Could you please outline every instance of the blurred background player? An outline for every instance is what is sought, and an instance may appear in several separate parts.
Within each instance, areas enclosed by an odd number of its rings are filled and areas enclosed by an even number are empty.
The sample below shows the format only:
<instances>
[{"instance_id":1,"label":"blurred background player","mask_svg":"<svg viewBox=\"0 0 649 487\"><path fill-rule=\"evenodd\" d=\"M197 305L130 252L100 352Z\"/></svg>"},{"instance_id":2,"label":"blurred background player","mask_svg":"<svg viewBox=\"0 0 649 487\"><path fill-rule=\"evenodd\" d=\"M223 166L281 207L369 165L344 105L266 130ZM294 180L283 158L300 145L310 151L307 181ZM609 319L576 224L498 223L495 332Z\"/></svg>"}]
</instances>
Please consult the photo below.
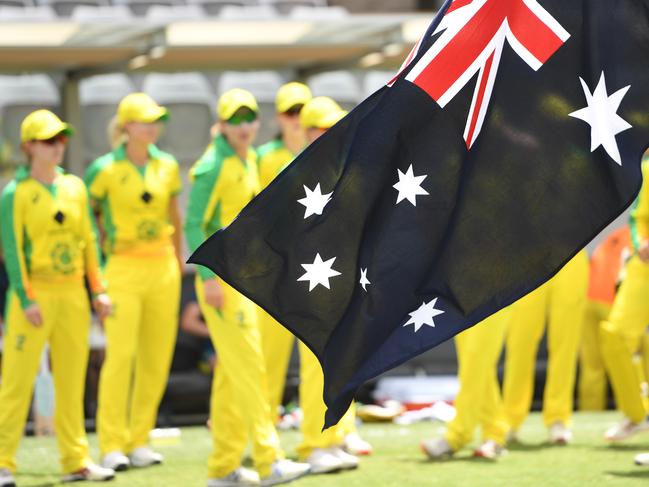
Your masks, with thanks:
<instances>
[{"instance_id":1,"label":"blurred background player","mask_svg":"<svg viewBox=\"0 0 649 487\"><path fill-rule=\"evenodd\" d=\"M303 412L301 427L303 438L302 442L297 448L299 458L310 464L314 473L323 473L356 468L359 463L358 458L344 450L346 437L355 438L356 443L364 443L358 447L368 454L372 448L358 436L355 423L356 417L353 404L337 425L322 431L326 407L323 400L324 378L320 364L310 349L300 342L299 346L300 360L300 375L299 402ZM307 145L312 143L347 114L335 101L327 97L316 97L308 101L301 110L299 120L306 134Z\"/></svg>"},{"instance_id":2,"label":"blurred background player","mask_svg":"<svg viewBox=\"0 0 649 487\"><path fill-rule=\"evenodd\" d=\"M625 276L614 302L609 318L603 322L600 330L602 352L613 390L618 409L624 414L625 419L605 432L605 438L610 441L618 441L623 440L643 430L649 430L649 407L648 400L642 389L646 380L642 368L634 358L637 347L649 324L649 184L649 157L646 153L642 163L642 168L644 184L631 210L630 227L633 246L633 254L625 266Z\"/></svg>"},{"instance_id":3,"label":"blurred background player","mask_svg":"<svg viewBox=\"0 0 649 487\"><path fill-rule=\"evenodd\" d=\"M108 480L114 478L114 471L95 465L90 458L84 423L83 401L89 348L90 309L83 276L88 278L95 309L102 319L110 311L111 303L104 292L99 267L99 255L86 189L81 179L60 170L68 137L72 135L72 128L48 110L38 110L27 116L21 124L22 148L28 159L27 165L19 168L14 179L4 190L0 206L3 251L11 287L9 298L0 390L0 486L14 486L13 473L16 468L15 455L26 423L33 386L45 345L49 342L55 389L55 428L60 454L64 482L84 480Z\"/></svg>"},{"instance_id":4,"label":"blurred background player","mask_svg":"<svg viewBox=\"0 0 649 487\"><path fill-rule=\"evenodd\" d=\"M297 155L306 146L306 138L304 130L301 126L299 116L304 104L312 98L310 89L302 83L292 82L282 86L276 96L276 118L280 128L280 134L273 140L258 148L258 164L260 184L260 188L264 189ZM278 323L260 307L259 312L259 322L268 380L269 401L271 418L276 423L282 401L287 371L295 340L294 335Z\"/></svg>"},{"instance_id":5,"label":"blurred background player","mask_svg":"<svg viewBox=\"0 0 649 487\"><path fill-rule=\"evenodd\" d=\"M213 450L208 462L208 487L249 485L271 485L291 481L309 472L309 466L284 459L268 402L268 386L256 305L220 280L207 268L200 266L197 270L196 288L197 298L219 358L212 385L210 415ZM190 251L194 251L209 236L232 221L240 211L259 191L259 179L255 152L252 146L260 125L258 104L250 91L234 89L224 93L219 100L217 110L219 121L218 134L191 170L192 187L190 192L185 231ZM257 472L242 466L242 457L250 438L252 442L252 455Z\"/></svg>"},{"instance_id":6,"label":"blurred background player","mask_svg":"<svg viewBox=\"0 0 649 487\"><path fill-rule=\"evenodd\" d=\"M498 361L503 348L506 330L512 313L510 307L498 312L477 325L457 335L455 339L457 354L460 389L455 399L456 416L449 424L443 437L422 441L421 447L425 454L432 460L448 458L465 446L472 442L477 424L481 424L482 442L479 448L474 452L474 456L493 460L503 455L509 426L505 417L497 372Z\"/></svg>"},{"instance_id":7,"label":"blurred background player","mask_svg":"<svg viewBox=\"0 0 649 487\"><path fill-rule=\"evenodd\" d=\"M602 411L606 409L607 387L607 380L605 367L601 351L599 330L602 321L608 318L619 281L621 267L631 248L631 239L629 227L625 225L610 234L593 252L590 261L589 283L580 350L579 363L578 394L579 409L585 411Z\"/></svg>"},{"instance_id":8,"label":"blurred background player","mask_svg":"<svg viewBox=\"0 0 649 487\"><path fill-rule=\"evenodd\" d=\"M134 93L125 97L118 106L114 150L96 160L87 170L86 183L102 222L105 235L104 250L107 256L106 277L109 294L114 304L113 313L103 322L106 338L106 357L100 375L97 420L97 428L104 466L120 471L132 466L143 467L161 463L164 458L148 446L148 435L155 425L158 407L166 386L176 337L180 291L181 254L180 249L181 227L177 196L182 191L178 164L173 156L159 150L155 145L160 133L160 123L168 118L168 111L144 93Z\"/></svg>"},{"instance_id":9,"label":"blurred background player","mask_svg":"<svg viewBox=\"0 0 649 487\"><path fill-rule=\"evenodd\" d=\"M550 280L512 305L512 319L506 338L506 355L503 392L505 413L511 429L510 440L517 440L517 431L529 413L533 394L534 372L538 346L543 336L547 320L548 365L543 400L543 420L549 431L549 441L554 444L566 444L572 440L571 424L576 367L588 285L588 257L584 249L571 260Z\"/></svg>"}]
</instances>

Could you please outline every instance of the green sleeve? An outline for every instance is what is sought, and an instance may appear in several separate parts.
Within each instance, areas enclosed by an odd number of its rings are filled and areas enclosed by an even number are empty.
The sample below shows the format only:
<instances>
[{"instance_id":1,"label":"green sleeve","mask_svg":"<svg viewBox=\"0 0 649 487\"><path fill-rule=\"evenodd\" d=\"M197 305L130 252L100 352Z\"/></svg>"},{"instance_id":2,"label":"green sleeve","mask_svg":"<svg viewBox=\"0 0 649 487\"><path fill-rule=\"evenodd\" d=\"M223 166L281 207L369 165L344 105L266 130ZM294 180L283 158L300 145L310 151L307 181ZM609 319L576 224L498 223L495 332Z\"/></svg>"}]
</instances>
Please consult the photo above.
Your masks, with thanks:
<instances>
[{"instance_id":1,"label":"green sleeve","mask_svg":"<svg viewBox=\"0 0 649 487\"><path fill-rule=\"evenodd\" d=\"M186 239L190 252L194 252L207 238L206 229L206 224L212 215L208 215L209 207L209 202L218 180L222 164L222 161L216 161L211 157L199 161L192 172L193 181L190 190L184 228ZM216 276L208 267L198 266L198 275L204 280L212 279Z\"/></svg>"},{"instance_id":2,"label":"green sleeve","mask_svg":"<svg viewBox=\"0 0 649 487\"><path fill-rule=\"evenodd\" d=\"M2 244L5 262L11 288L17 295L23 308L24 309L30 306L33 302L29 295L25 259L23 248L23 239L22 230L23 224L20 217L15 214L15 198L16 184L14 180L4 190L0 204L0 217L2 224L0 227Z\"/></svg>"}]
</instances>

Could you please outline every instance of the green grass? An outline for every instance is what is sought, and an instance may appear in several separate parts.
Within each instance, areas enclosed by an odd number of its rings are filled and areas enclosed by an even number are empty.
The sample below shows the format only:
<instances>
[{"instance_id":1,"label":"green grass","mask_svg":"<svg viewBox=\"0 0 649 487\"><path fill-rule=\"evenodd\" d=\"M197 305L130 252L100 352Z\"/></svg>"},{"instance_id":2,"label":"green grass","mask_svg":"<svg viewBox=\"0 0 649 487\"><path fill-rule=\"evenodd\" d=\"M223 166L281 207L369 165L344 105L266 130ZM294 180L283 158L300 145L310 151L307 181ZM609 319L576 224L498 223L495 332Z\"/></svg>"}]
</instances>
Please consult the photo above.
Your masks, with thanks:
<instances>
[{"instance_id":1,"label":"green grass","mask_svg":"<svg viewBox=\"0 0 649 487\"><path fill-rule=\"evenodd\" d=\"M347 473L304 478L294 485L301 487L349 487L383 486L408 487L431 486L477 486L481 487L500 486L620 486L629 487L649 485L649 468L636 467L633 463L634 454L649 450L649 434L641 435L617 446L607 446L601 438L602 433L608 425L620 418L616 413L590 413L575 415L575 442L567 447L550 447L545 442L547 433L538 414L532 414L521 431L522 445L510 448L508 455L497 462L490 462L471 458L469 448L447 462L426 462L419 450L419 440L433 436L442 430L440 425L429 423L422 423L407 427L392 425L364 425L360 433L375 446L375 454L364 459L359 470ZM156 447L166 456L166 463L160 467L120 474L112 486L147 487L167 486L182 487L204 486L206 481L206 459L212 447L208 430L200 428L183 428L181 438L174 444L162 444ZM27 438L22 442L19 454L20 471L17 478L18 486L43 487L58 485L58 467L55 441L50 438ZM296 431L281 434L284 447L290 456L300 437ZM93 455L97 455L96 438L91 436Z\"/></svg>"}]
</instances>

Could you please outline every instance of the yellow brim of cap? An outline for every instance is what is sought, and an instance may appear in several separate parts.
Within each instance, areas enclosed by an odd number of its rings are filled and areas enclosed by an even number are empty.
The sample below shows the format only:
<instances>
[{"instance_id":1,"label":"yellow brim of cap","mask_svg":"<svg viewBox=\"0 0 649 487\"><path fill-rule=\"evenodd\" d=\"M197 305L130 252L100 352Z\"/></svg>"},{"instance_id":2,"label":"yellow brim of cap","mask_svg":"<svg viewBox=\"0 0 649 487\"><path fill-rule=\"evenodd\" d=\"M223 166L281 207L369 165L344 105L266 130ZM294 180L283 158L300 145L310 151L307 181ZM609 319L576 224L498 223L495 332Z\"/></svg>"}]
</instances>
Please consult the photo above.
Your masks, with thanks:
<instances>
[{"instance_id":1,"label":"yellow brim of cap","mask_svg":"<svg viewBox=\"0 0 649 487\"><path fill-rule=\"evenodd\" d=\"M159 106L155 107L152 107L148 110L140 115L137 120L133 120L141 123L153 123L159 121L164 121L168 120L169 116L168 110L164 107Z\"/></svg>"}]
</instances>

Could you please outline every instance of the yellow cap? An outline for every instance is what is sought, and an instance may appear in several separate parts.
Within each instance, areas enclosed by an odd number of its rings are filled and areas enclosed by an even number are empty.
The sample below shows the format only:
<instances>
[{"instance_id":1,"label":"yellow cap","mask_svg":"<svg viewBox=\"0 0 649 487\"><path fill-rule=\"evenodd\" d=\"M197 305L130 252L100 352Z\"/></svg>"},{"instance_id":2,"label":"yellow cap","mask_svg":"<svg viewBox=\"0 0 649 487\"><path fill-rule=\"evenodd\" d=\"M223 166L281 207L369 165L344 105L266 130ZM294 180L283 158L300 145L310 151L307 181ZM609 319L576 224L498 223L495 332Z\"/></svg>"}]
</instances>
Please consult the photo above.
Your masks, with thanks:
<instances>
[{"instance_id":1,"label":"yellow cap","mask_svg":"<svg viewBox=\"0 0 649 487\"><path fill-rule=\"evenodd\" d=\"M60 134L69 136L73 134L74 130L70 125L64 122L52 112L44 109L31 112L23 121L21 125L21 141L26 142L36 140L45 140L50 139Z\"/></svg>"},{"instance_id":2,"label":"yellow cap","mask_svg":"<svg viewBox=\"0 0 649 487\"><path fill-rule=\"evenodd\" d=\"M311 91L307 85L297 82L291 82L282 86L278 91L276 97L276 109L277 113L283 113L287 111L291 108L297 105L305 105L308 101L312 99L312 95Z\"/></svg>"},{"instance_id":3,"label":"yellow cap","mask_svg":"<svg viewBox=\"0 0 649 487\"><path fill-rule=\"evenodd\" d=\"M223 121L227 121L241 108L248 108L254 112L258 112L259 108L255 97L249 91L242 89L236 88L228 91L222 94L218 102L217 111L219 119Z\"/></svg>"},{"instance_id":4,"label":"yellow cap","mask_svg":"<svg viewBox=\"0 0 649 487\"><path fill-rule=\"evenodd\" d=\"M300 114L300 119L301 125L305 128L315 128L326 129L330 128L345 116L348 112L343 110L332 98L322 96L314 98L305 104Z\"/></svg>"},{"instance_id":5,"label":"yellow cap","mask_svg":"<svg viewBox=\"0 0 649 487\"><path fill-rule=\"evenodd\" d=\"M118 122L121 125L129 122L150 123L162 120L167 120L169 115L166 108L159 105L146 93L132 93L123 98L120 103L117 110Z\"/></svg>"}]
</instances>

